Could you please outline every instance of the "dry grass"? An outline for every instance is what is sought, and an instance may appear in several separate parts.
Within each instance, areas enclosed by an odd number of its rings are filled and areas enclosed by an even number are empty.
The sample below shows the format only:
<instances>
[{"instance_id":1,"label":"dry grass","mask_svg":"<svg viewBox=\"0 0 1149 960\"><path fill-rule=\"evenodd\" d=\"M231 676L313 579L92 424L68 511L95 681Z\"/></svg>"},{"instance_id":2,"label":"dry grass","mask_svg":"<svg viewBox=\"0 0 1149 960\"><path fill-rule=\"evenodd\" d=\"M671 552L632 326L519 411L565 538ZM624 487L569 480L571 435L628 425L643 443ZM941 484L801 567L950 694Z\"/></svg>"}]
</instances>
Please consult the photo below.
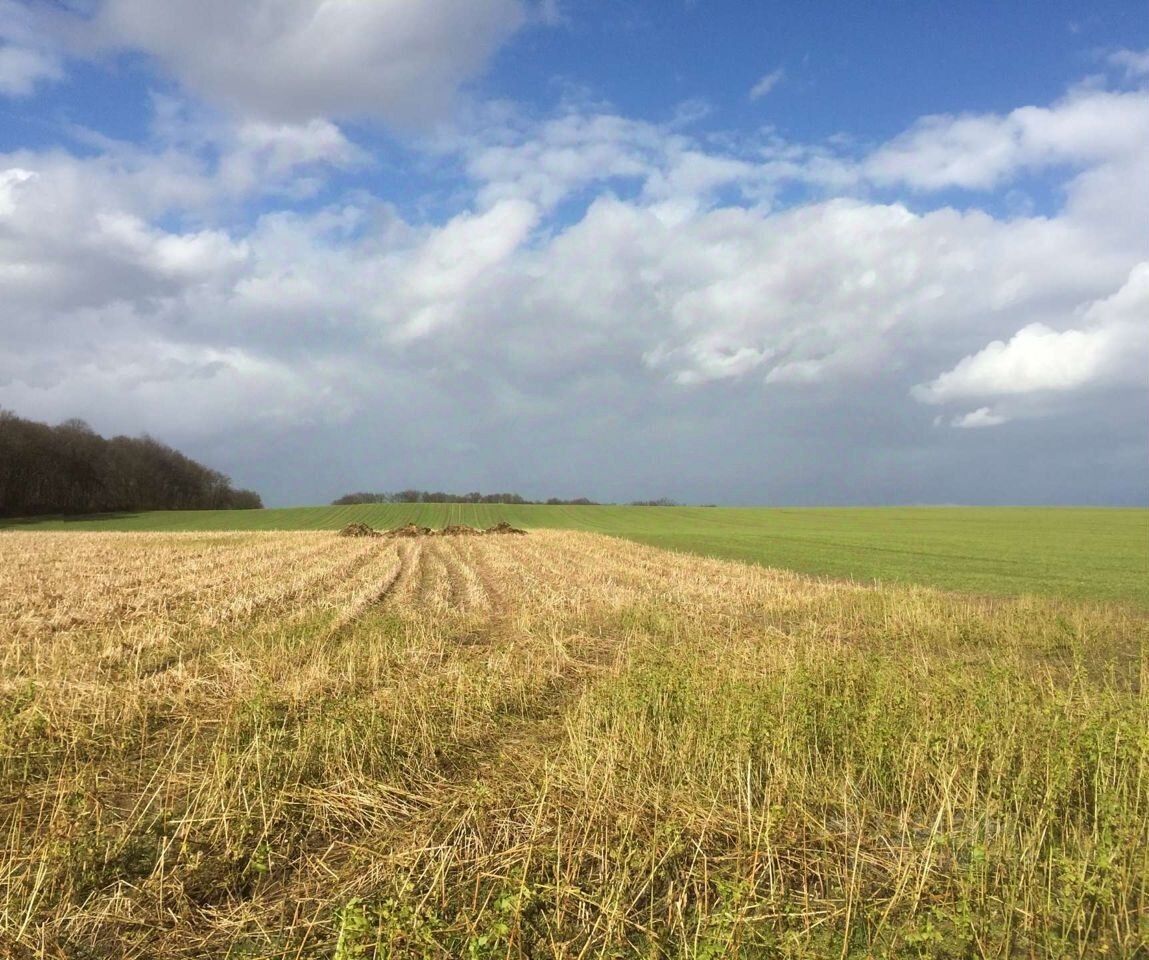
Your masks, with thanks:
<instances>
[{"instance_id":1,"label":"dry grass","mask_svg":"<svg viewBox=\"0 0 1149 960\"><path fill-rule=\"evenodd\" d=\"M1131 956L1149 945L1149 711L1144 616L1116 607L963 598L920 589L876 590L679 555L583 533L400 541L339 539L330 534L11 534L0 534L0 955L18 957L897 957Z\"/></svg>"}]
</instances>

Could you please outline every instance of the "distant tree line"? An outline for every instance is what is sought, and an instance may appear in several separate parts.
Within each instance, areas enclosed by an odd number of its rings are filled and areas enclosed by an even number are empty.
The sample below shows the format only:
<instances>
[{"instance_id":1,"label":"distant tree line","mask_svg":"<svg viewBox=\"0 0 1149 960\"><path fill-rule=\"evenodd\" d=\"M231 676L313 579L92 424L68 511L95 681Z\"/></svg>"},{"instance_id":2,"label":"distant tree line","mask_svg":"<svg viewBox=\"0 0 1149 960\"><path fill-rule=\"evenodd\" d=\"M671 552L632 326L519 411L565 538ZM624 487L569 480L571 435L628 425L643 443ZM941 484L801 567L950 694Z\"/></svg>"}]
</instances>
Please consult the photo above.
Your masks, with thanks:
<instances>
[{"instance_id":1,"label":"distant tree line","mask_svg":"<svg viewBox=\"0 0 1149 960\"><path fill-rule=\"evenodd\" d=\"M15 517L61 514L75 515L168 509L251 509L263 507L258 493L233 488L227 476L200 464L154 438L117 436L105 440L81 420L72 419L55 426L24 419L0 408L0 516Z\"/></svg>"},{"instance_id":2,"label":"distant tree line","mask_svg":"<svg viewBox=\"0 0 1149 960\"><path fill-rule=\"evenodd\" d=\"M596 502L584 497L572 499L551 498L544 501L527 499L516 493L499 493L485 494L478 492L471 492L463 494L453 494L440 491L428 491L409 489L391 493L360 492L347 494L333 501L333 505L346 505L392 503L459 503L482 504L535 504L562 505L596 505Z\"/></svg>"},{"instance_id":3,"label":"distant tree line","mask_svg":"<svg viewBox=\"0 0 1149 960\"><path fill-rule=\"evenodd\" d=\"M406 503L460 503L483 504L584 505L602 505L598 502L584 497L565 499L552 497L545 500L529 500L516 493L502 493L484 494L477 492L454 494L438 491L428 491L410 489L391 493L359 492L343 495L331 503L338 506L363 504ZM627 504L633 506L679 506L677 502L667 497L653 500L636 500Z\"/></svg>"}]
</instances>

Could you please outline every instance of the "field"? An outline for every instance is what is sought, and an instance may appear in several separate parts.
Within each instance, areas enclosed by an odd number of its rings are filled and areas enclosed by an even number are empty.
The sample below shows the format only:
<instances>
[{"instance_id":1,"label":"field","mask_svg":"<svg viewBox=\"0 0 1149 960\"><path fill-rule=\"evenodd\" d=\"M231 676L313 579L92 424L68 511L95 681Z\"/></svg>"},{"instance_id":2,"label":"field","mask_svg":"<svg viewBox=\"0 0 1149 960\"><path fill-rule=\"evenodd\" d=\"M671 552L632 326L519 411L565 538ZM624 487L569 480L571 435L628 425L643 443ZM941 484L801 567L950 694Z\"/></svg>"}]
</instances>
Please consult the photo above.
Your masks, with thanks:
<instances>
[{"instance_id":1,"label":"field","mask_svg":"<svg viewBox=\"0 0 1149 960\"><path fill-rule=\"evenodd\" d=\"M47 530L335 530L354 520L385 528L411 520L436 527L457 523L486 526L501 519L529 529L570 529L609 534L660 547L790 569L811 574L863 581L915 583L984 594L1012 595L1029 594L1131 601L1149 609L1149 511L1143 509L1031 508L887 508L809 509L588 507L413 504L210 512L168 512L79 520L7 521L8 528Z\"/></svg>"},{"instance_id":2,"label":"field","mask_svg":"<svg viewBox=\"0 0 1149 960\"><path fill-rule=\"evenodd\" d=\"M684 554L586 532L537 530L528 536L349 540L326 533L0 533L0 955L16 958L531 958L1118 957L1149 951L1149 619L1133 604L965 596L913 586L852 584Z\"/></svg>"}]
</instances>

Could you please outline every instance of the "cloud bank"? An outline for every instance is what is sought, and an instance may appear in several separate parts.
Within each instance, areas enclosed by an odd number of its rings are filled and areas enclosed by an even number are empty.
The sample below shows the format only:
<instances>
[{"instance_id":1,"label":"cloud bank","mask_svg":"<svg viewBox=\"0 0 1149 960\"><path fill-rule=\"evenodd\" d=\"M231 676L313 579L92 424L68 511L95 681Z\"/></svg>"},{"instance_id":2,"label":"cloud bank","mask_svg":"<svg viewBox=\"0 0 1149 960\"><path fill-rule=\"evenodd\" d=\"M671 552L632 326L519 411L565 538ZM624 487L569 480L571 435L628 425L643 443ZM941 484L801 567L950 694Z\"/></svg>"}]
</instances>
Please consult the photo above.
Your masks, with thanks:
<instances>
[{"instance_id":1,"label":"cloud bank","mask_svg":"<svg viewBox=\"0 0 1149 960\"><path fill-rule=\"evenodd\" d=\"M50 421L83 414L102 430L152 431L215 456L274 501L322 499L348 485L510 486L560 495L814 501L1079 498L1083 474L1066 471L1061 487L997 451L1008 492L994 470L965 471L973 444L1025 424L1048 464L1069 433L1093 432L1081 455L1123 472L1102 495L1136 498L1149 353L1149 264L1142 231L1149 220L1149 91L1077 86L1056 102L995 114L927 117L870 149L787 142L770 133L713 139L601 109L567 105L543 118L492 105L414 143L426 163L455 171L447 212L418 216L371 183L376 159L341 118L370 115L403 124L442 114L455 91L535 12L519 2L182 4L107 0L91 15L105 42L147 52L186 89L231 113L201 116L180 96L156 96L148 143L101 142L98 150L18 150L0 156L1 405ZM1001 212L994 190L1026 191L1035 176L1056 184L1057 205L1022 214ZM304 447L326 462L329 478L286 476L280 466ZM849 462L851 477L827 477L826 464Z\"/></svg>"}]
</instances>

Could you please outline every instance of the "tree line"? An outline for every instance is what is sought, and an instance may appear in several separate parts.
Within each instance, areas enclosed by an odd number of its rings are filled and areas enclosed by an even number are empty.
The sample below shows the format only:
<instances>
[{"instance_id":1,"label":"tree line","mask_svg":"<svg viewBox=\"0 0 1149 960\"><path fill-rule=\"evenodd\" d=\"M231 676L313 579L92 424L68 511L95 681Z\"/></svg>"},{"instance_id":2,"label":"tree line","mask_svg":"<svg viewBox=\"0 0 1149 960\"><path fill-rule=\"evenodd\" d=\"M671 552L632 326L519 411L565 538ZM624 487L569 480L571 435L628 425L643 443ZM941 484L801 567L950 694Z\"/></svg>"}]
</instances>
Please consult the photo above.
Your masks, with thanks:
<instances>
[{"instance_id":1,"label":"tree line","mask_svg":"<svg viewBox=\"0 0 1149 960\"><path fill-rule=\"evenodd\" d=\"M55 426L24 419L0 408L0 516L17 517L63 514L74 515L177 509L261 509L262 501L256 492L232 488L230 479L149 436L101 438L83 420L72 419Z\"/></svg>"},{"instance_id":2,"label":"tree line","mask_svg":"<svg viewBox=\"0 0 1149 960\"><path fill-rule=\"evenodd\" d=\"M359 492L346 494L332 501L332 505L340 506L366 504L433 503L488 504L573 505L603 505L598 502L584 497L570 499L550 498L543 500L529 500L516 493L500 493L484 494L476 491L463 494L453 494L440 491L429 491L409 489L390 493ZM678 506L677 502L667 498L633 501L628 505L637 506Z\"/></svg>"},{"instance_id":3,"label":"tree line","mask_svg":"<svg viewBox=\"0 0 1149 960\"><path fill-rule=\"evenodd\" d=\"M332 505L338 506L363 504L406 503L506 504L596 505L595 501L585 498L566 499L552 498L545 501L527 499L516 493L497 493L485 494L478 492L455 494L438 491L429 491L409 489L390 493L357 492L344 495L333 501Z\"/></svg>"}]
</instances>

